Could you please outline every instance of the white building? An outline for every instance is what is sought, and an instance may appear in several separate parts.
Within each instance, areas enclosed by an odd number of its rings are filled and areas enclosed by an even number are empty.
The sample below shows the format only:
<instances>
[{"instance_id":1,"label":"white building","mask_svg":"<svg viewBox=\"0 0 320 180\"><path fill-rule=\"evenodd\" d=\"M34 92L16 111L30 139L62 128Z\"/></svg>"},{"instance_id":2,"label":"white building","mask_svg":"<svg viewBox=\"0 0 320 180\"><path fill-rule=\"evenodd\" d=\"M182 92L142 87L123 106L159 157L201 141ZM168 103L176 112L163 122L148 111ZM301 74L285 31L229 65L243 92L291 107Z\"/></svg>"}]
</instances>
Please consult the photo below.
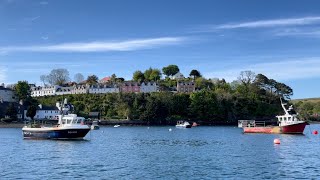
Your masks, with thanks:
<instances>
[{"instance_id":1,"label":"white building","mask_svg":"<svg viewBox=\"0 0 320 180\"><path fill-rule=\"evenodd\" d=\"M158 87L157 83L153 82L144 83L143 81L140 86L140 92L148 93L151 92L158 92L159 90L159 85Z\"/></svg>"},{"instance_id":2,"label":"white building","mask_svg":"<svg viewBox=\"0 0 320 180\"><path fill-rule=\"evenodd\" d=\"M112 86L102 85L93 85L91 86L90 86L89 90L89 94L97 94L112 93L117 93L119 92L119 88L116 86L110 87Z\"/></svg>"},{"instance_id":3,"label":"white building","mask_svg":"<svg viewBox=\"0 0 320 180\"><path fill-rule=\"evenodd\" d=\"M55 95L61 95L72 94L74 87L72 86L68 87L61 87L57 88Z\"/></svg>"},{"instance_id":4,"label":"white building","mask_svg":"<svg viewBox=\"0 0 320 180\"><path fill-rule=\"evenodd\" d=\"M17 102L18 100L18 99L15 95L14 91L8 88L3 87L5 86L0 86L0 101L3 102Z\"/></svg>"},{"instance_id":5,"label":"white building","mask_svg":"<svg viewBox=\"0 0 320 180\"><path fill-rule=\"evenodd\" d=\"M50 106L46 106L39 104L41 105L38 105L35 117L33 118L36 119L50 119L55 120L53 119L57 120L58 116L56 115L59 115L59 109L58 107ZM26 116L27 110L24 110L24 115L25 119L30 120L31 120L31 118Z\"/></svg>"},{"instance_id":6,"label":"white building","mask_svg":"<svg viewBox=\"0 0 320 180\"><path fill-rule=\"evenodd\" d=\"M89 85L74 85L73 88L74 86L72 93L73 94L85 94L89 93Z\"/></svg>"},{"instance_id":7,"label":"white building","mask_svg":"<svg viewBox=\"0 0 320 180\"><path fill-rule=\"evenodd\" d=\"M179 72L177 74L173 75L172 79L181 80L179 79L184 79L185 78L183 74Z\"/></svg>"},{"instance_id":8,"label":"white building","mask_svg":"<svg viewBox=\"0 0 320 180\"><path fill-rule=\"evenodd\" d=\"M40 87L41 86L36 87L32 87L31 90L31 95L32 97L47 96L51 96L56 94L56 90L61 86L55 85L54 86L50 86Z\"/></svg>"}]
</instances>

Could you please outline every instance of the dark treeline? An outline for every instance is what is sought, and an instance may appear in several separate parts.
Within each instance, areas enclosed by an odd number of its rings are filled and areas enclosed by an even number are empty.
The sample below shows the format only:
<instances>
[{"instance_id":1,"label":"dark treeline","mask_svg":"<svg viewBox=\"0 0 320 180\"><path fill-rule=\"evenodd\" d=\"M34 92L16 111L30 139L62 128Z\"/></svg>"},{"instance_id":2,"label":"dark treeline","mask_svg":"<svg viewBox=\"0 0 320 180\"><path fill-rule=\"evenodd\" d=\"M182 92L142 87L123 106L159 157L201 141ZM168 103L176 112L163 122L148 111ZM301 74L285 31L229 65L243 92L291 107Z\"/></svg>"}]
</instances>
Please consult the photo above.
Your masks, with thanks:
<instances>
[{"instance_id":1,"label":"dark treeline","mask_svg":"<svg viewBox=\"0 0 320 180\"><path fill-rule=\"evenodd\" d=\"M261 74L255 75L250 71L241 72L238 83L228 83L223 80L217 81L210 86L189 94L183 93L162 92L148 93L122 93L100 94L86 94L61 96L41 97L37 98L38 102L47 105L52 105L66 97L74 106L77 114L87 117L88 113L94 111L101 112L101 119L137 119L142 120L150 124L160 125L175 124L177 120L187 120L200 122L202 124L236 124L238 119L267 119L274 118L275 115L283 113L280 104L279 97L287 99L292 95L292 89L284 84L268 78Z\"/></svg>"}]
</instances>

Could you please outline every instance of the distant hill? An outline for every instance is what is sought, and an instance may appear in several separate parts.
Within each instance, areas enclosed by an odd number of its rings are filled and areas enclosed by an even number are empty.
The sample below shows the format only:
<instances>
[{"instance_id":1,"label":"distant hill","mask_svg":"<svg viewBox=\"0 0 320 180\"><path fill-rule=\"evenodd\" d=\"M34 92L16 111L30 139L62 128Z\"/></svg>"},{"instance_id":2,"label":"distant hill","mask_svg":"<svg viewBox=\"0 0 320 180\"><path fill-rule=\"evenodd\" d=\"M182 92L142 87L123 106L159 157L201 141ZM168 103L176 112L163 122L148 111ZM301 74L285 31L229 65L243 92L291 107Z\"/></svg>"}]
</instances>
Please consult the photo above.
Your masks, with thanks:
<instances>
[{"instance_id":1,"label":"distant hill","mask_svg":"<svg viewBox=\"0 0 320 180\"><path fill-rule=\"evenodd\" d=\"M291 103L296 103L300 101L304 102L308 102L315 103L320 102L320 98L307 98L303 99L296 99L290 100L293 102Z\"/></svg>"}]
</instances>

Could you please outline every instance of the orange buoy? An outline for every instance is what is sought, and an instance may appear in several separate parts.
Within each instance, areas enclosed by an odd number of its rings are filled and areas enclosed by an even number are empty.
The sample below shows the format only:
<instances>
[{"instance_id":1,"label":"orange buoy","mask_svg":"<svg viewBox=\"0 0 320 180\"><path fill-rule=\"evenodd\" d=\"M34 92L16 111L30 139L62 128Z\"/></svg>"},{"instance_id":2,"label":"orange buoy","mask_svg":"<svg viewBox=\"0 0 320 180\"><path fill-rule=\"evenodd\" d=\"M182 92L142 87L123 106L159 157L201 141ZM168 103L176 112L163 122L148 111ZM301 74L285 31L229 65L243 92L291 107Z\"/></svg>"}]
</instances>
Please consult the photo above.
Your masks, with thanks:
<instances>
[{"instance_id":1,"label":"orange buoy","mask_svg":"<svg viewBox=\"0 0 320 180\"><path fill-rule=\"evenodd\" d=\"M280 139L274 139L274 144L280 144Z\"/></svg>"},{"instance_id":2,"label":"orange buoy","mask_svg":"<svg viewBox=\"0 0 320 180\"><path fill-rule=\"evenodd\" d=\"M318 133L317 129L316 131L315 129L313 132L314 135L317 135Z\"/></svg>"}]
</instances>

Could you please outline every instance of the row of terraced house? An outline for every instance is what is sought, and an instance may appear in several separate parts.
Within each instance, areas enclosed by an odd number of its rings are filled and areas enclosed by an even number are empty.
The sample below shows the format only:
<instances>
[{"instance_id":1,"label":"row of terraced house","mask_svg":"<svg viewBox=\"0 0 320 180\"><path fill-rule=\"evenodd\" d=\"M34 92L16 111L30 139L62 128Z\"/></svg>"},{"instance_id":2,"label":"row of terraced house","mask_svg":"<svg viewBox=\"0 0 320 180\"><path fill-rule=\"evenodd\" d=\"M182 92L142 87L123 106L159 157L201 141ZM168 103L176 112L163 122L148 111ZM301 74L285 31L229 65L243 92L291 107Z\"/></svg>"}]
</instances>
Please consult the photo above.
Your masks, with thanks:
<instances>
[{"instance_id":1,"label":"row of terraced house","mask_svg":"<svg viewBox=\"0 0 320 180\"><path fill-rule=\"evenodd\" d=\"M58 95L75 94L94 94L117 93L121 92L130 93L143 93L158 92L160 91L159 86L156 82L150 82L146 83L144 82L140 83L136 82L124 82L119 85L107 85L105 84L87 85L60 86L56 85L52 86L47 86L43 87L41 86L35 87L31 87L31 97L48 96ZM175 91L180 92L190 93L195 91L195 86L194 82L178 82Z\"/></svg>"}]
</instances>

